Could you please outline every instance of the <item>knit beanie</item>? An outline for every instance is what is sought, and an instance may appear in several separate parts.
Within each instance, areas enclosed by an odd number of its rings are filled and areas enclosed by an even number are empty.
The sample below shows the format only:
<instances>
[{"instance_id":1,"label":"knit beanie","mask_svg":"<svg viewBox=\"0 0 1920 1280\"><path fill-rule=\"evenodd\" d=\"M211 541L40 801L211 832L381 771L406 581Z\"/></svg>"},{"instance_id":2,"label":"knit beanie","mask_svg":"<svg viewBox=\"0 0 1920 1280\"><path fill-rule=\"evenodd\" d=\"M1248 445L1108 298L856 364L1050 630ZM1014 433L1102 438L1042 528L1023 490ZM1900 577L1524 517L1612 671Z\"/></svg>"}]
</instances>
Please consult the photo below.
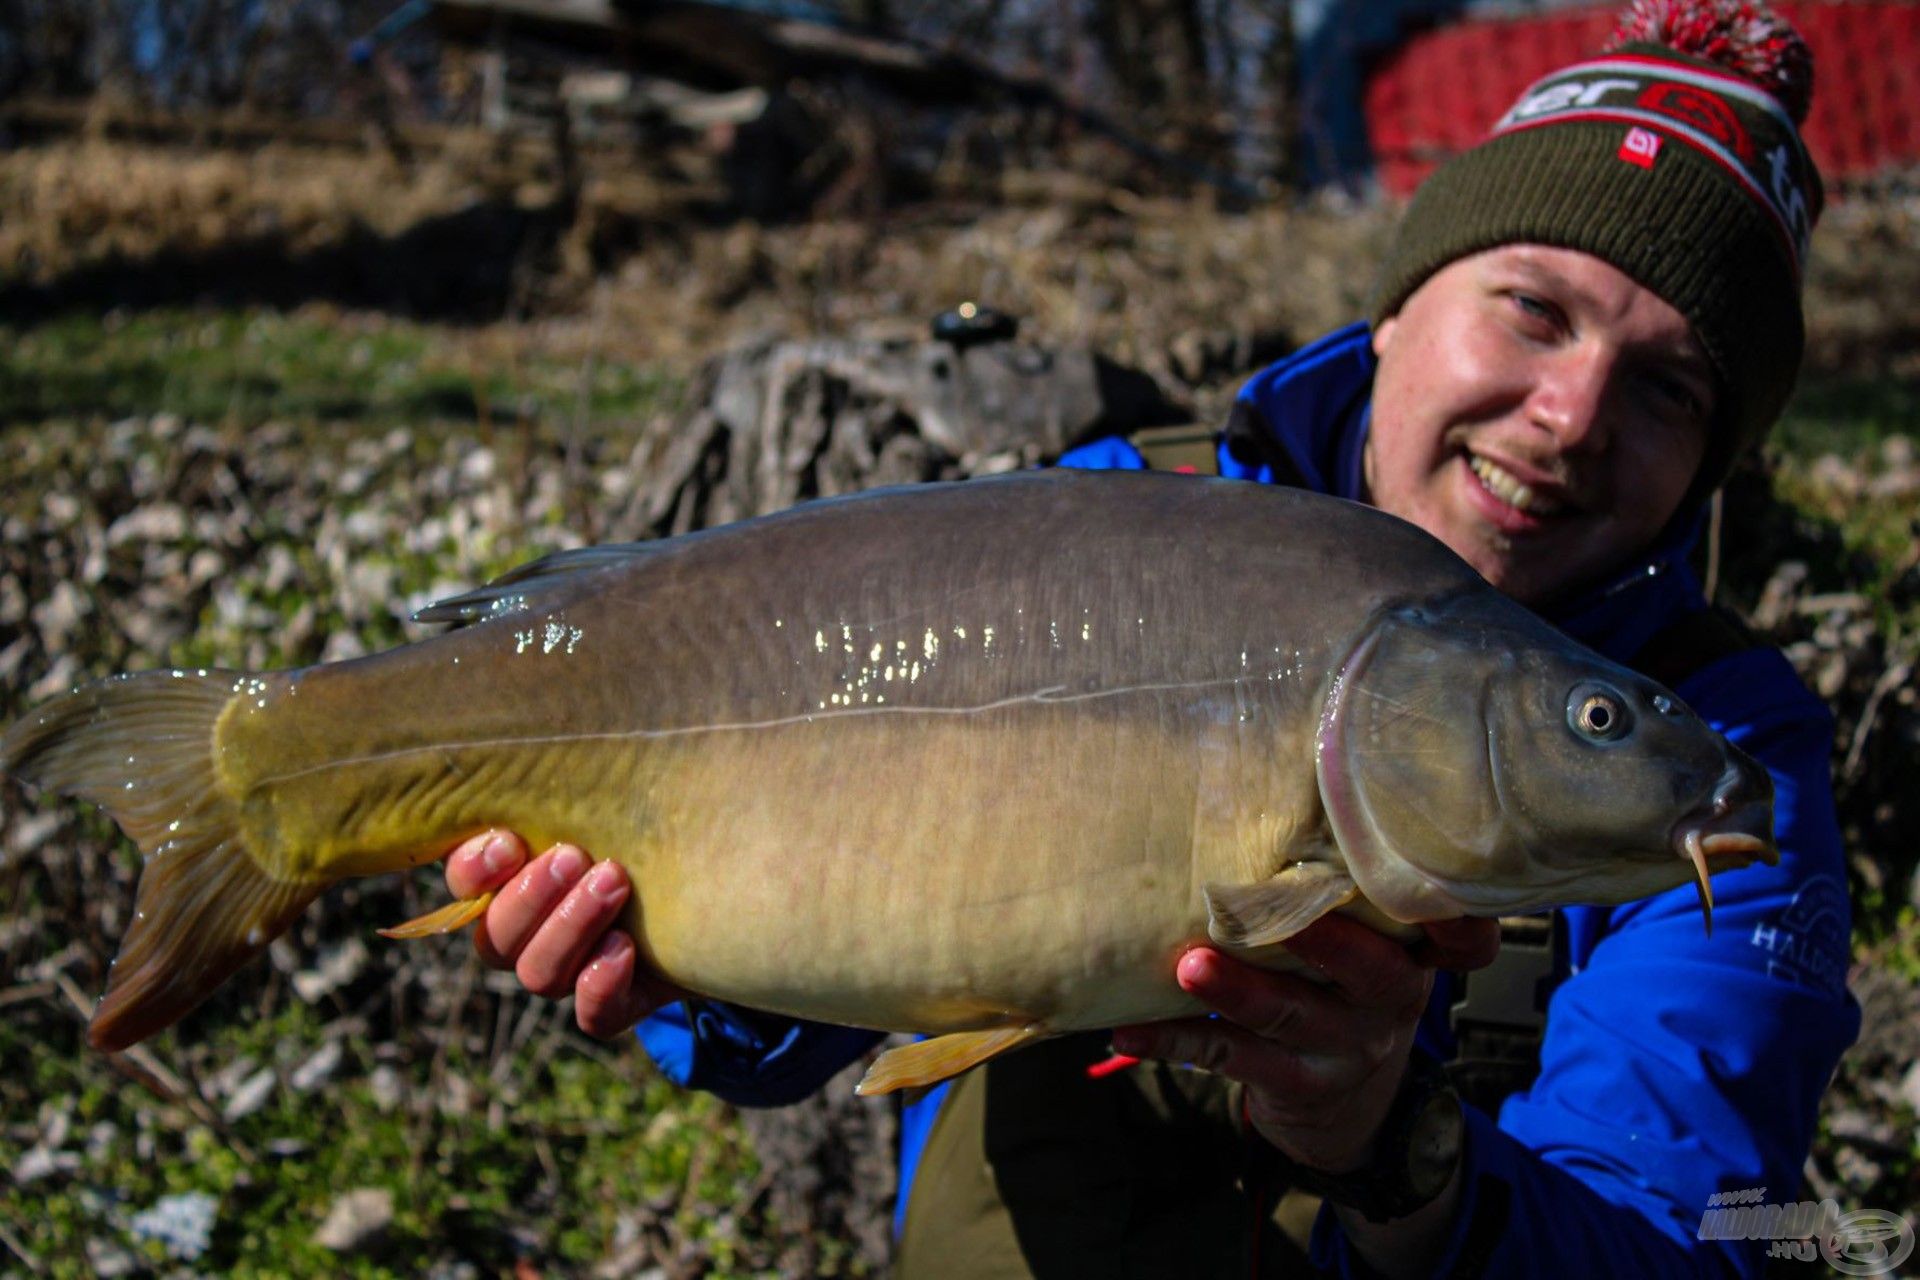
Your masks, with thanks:
<instances>
[{"instance_id":1,"label":"knit beanie","mask_svg":"<svg viewBox=\"0 0 1920 1280\"><path fill-rule=\"evenodd\" d=\"M1422 282L1451 261L1501 245L1531 243L1578 250L1606 261L1675 307L1686 318L1718 377L1717 409L1695 494L1717 486L1741 451L1764 436L1790 396L1805 346L1800 287L1809 234L1824 202L1821 180L1799 137L1811 92L1811 56L1796 31L1761 5L1730 0L1639 0L1627 11L1605 53L1554 72L1527 89L1481 144L1444 164L1417 190L1386 260L1374 313L1377 322L1395 313Z\"/></svg>"}]
</instances>

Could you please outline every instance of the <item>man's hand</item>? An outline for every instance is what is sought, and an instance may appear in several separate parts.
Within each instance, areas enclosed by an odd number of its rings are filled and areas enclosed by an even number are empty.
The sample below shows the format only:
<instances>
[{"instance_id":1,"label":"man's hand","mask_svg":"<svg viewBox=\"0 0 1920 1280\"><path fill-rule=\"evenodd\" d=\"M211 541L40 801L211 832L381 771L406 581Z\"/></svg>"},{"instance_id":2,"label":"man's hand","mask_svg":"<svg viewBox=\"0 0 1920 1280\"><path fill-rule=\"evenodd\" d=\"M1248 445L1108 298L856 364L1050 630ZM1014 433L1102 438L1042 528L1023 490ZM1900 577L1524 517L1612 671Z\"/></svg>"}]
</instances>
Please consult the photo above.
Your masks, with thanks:
<instances>
[{"instance_id":1,"label":"man's hand","mask_svg":"<svg viewBox=\"0 0 1920 1280\"><path fill-rule=\"evenodd\" d=\"M1175 974L1182 988L1223 1015L1116 1029L1113 1045L1122 1054L1192 1063L1246 1084L1249 1120L1268 1141L1300 1164L1330 1173L1344 1173L1364 1164L1406 1070L1415 1029L1428 1000L1435 968L1482 968L1499 947L1497 921L1466 919L1424 925L1428 937L1411 950L1343 916L1329 915L1287 941L1286 947L1327 979L1324 983L1258 969L1211 948L1196 948L1180 956Z\"/></svg>"},{"instance_id":2,"label":"man's hand","mask_svg":"<svg viewBox=\"0 0 1920 1280\"><path fill-rule=\"evenodd\" d=\"M626 932L612 928L631 890L623 868L610 861L594 866L579 848L562 843L529 862L527 844L512 832L492 831L465 842L447 858L446 881L455 898L467 899L491 889L498 891L476 928L473 942L483 961L495 969L512 969L529 991L555 999L574 993L576 1019L582 1030L601 1039L621 1035L657 1007L682 997L679 991L639 966L636 943Z\"/></svg>"}]
</instances>

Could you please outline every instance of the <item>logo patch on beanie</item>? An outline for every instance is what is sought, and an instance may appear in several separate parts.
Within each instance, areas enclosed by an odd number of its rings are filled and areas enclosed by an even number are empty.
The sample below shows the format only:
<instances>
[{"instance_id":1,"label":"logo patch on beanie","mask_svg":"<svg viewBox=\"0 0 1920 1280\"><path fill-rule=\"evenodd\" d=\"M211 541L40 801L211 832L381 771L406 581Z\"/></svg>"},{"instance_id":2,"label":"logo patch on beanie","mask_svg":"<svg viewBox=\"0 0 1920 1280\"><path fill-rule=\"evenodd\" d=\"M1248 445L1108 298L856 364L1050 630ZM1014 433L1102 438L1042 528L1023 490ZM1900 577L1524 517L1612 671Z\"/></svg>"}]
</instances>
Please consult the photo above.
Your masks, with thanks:
<instances>
[{"instance_id":1,"label":"logo patch on beanie","mask_svg":"<svg viewBox=\"0 0 1920 1280\"><path fill-rule=\"evenodd\" d=\"M1638 126L1629 128L1617 154L1619 159L1649 170L1653 168L1663 142L1660 135Z\"/></svg>"}]
</instances>

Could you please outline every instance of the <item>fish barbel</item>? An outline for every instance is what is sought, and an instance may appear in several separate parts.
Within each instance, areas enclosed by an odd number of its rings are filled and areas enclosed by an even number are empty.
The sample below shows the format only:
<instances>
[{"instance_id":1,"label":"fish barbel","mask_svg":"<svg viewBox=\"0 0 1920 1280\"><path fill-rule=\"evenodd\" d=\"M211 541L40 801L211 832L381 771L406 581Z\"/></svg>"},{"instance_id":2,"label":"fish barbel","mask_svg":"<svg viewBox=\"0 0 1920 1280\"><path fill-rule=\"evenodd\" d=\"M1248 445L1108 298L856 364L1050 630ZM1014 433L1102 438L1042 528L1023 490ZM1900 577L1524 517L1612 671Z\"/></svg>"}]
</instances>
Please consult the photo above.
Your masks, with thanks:
<instances>
[{"instance_id":1,"label":"fish barbel","mask_svg":"<svg viewBox=\"0 0 1920 1280\"><path fill-rule=\"evenodd\" d=\"M182 1017L336 881L426 864L485 828L514 828L538 845L565 840L624 865L634 886L625 918L647 964L688 992L776 1013L938 1037L884 1055L865 1089L930 1082L1038 1036L1188 1015L1198 1008L1173 979L1178 953L1201 942L1280 968L1287 936L1334 908L1406 936L1424 921L1623 901L1698 880L1773 854L1769 777L1656 684L1574 643L1489 587L1442 544L1408 524L1357 504L1268 486L1150 474L1056 471L860 494L670 540L560 553L420 614L468 626L367 658L286 672L162 671L116 677L74 691L25 716L0 741L0 771L103 805L146 856L135 912L88 1035L103 1051L125 1048Z\"/></svg>"}]
</instances>

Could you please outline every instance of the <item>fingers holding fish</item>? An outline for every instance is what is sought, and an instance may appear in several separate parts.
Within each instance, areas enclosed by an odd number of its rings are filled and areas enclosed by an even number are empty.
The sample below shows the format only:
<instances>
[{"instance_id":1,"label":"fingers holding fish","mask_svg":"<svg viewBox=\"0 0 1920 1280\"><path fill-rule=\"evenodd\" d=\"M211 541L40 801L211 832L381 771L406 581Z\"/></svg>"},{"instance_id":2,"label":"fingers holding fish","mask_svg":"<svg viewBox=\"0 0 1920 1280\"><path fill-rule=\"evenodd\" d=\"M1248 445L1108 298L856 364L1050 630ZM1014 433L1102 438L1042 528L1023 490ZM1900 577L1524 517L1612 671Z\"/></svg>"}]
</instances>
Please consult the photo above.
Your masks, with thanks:
<instances>
[{"instance_id":1,"label":"fingers holding fish","mask_svg":"<svg viewBox=\"0 0 1920 1280\"><path fill-rule=\"evenodd\" d=\"M624 1034L652 1010L681 997L678 991L638 966L637 948L629 934L608 927L631 889L620 866L608 862L581 878L576 850L563 845L542 856L498 899L476 932L476 946L492 966L503 969L528 967L540 984L527 986L543 995L563 996L569 981L576 999L575 1019L585 1033L604 1039ZM448 889L462 901L504 888L527 861L526 843L514 832L493 830L465 842L448 857L446 871Z\"/></svg>"},{"instance_id":2,"label":"fingers holding fish","mask_svg":"<svg viewBox=\"0 0 1920 1280\"><path fill-rule=\"evenodd\" d=\"M1467 971L1485 967L1493 961L1499 949L1500 933L1498 920L1476 917L1461 918L1431 922L1421 926L1427 936L1412 947L1412 955L1419 962L1437 969Z\"/></svg>"},{"instance_id":3,"label":"fingers holding fish","mask_svg":"<svg viewBox=\"0 0 1920 1280\"><path fill-rule=\"evenodd\" d=\"M476 930L475 945L486 964L497 969L514 969L526 948L591 865L581 849L560 844L536 857L500 888Z\"/></svg>"},{"instance_id":4,"label":"fingers holding fish","mask_svg":"<svg viewBox=\"0 0 1920 1280\"><path fill-rule=\"evenodd\" d=\"M1287 950L1326 979L1355 1006L1385 1010L1416 1021L1427 1002L1431 973L1401 944L1361 924L1330 914L1287 940ZM1232 1008L1216 1005L1224 1015L1236 1021L1243 1021ZM1182 974L1182 986L1205 999L1207 994L1193 989ZM1230 998L1239 994L1239 987L1227 986L1222 992Z\"/></svg>"},{"instance_id":5,"label":"fingers holding fish","mask_svg":"<svg viewBox=\"0 0 1920 1280\"><path fill-rule=\"evenodd\" d=\"M445 868L447 887L456 900L472 899L485 892L501 888L525 862L529 852L524 841L514 832L494 829L474 837L457 847L447 858Z\"/></svg>"},{"instance_id":6,"label":"fingers holding fish","mask_svg":"<svg viewBox=\"0 0 1920 1280\"><path fill-rule=\"evenodd\" d=\"M527 907L551 901L549 894L564 885L564 895L535 926L519 951L513 967L522 984L535 993L557 1000L572 992L597 943L613 925L631 890L625 873L616 863L604 862L590 869L585 853L564 844L553 851L546 867L548 885L520 900Z\"/></svg>"},{"instance_id":7,"label":"fingers holding fish","mask_svg":"<svg viewBox=\"0 0 1920 1280\"><path fill-rule=\"evenodd\" d=\"M1392 941L1372 936L1395 955L1385 959L1386 977L1375 977L1358 972L1377 958L1365 939L1347 937L1347 930L1370 931L1337 918L1315 925L1288 943L1309 938L1301 953L1329 979L1325 984L1255 968L1206 947L1182 955L1177 972L1181 987L1220 1013L1219 1019L1152 1024L1116 1032L1116 1048L1137 1056L1190 1062L1246 1084L1249 1121L1264 1137L1297 1161L1335 1173L1358 1164L1388 1111L1402 1075L1431 975Z\"/></svg>"},{"instance_id":8,"label":"fingers holding fish","mask_svg":"<svg viewBox=\"0 0 1920 1280\"><path fill-rule=\"evenodd\" d=\"M575 1017L582 1031L599 1039L611 1039L628 1033L641 1019L658 1007L681 997L678 991L638 967L636 944L624 931L612 930L603 935L575 982Z\"/></svg>"}]
</instances>

